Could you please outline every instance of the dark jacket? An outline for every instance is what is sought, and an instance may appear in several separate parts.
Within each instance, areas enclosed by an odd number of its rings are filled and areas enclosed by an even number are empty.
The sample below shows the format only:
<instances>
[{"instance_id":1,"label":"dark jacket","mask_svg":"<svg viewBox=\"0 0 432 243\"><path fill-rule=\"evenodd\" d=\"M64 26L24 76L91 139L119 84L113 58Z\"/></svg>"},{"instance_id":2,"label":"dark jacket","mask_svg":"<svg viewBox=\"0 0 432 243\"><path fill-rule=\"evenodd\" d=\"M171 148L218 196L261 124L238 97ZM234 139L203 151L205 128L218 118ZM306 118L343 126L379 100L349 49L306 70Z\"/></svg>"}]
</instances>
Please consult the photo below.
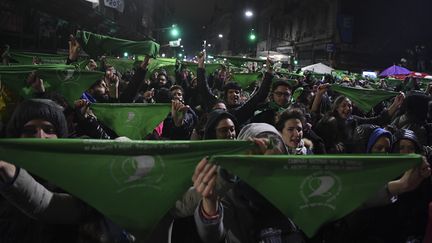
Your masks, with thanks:
<instances>
[{"instance_id":1,"label":"dark jacket","mask_svg":"<svg viewBox=\"0 0 432 243\"><path fill-rule=\"evenodd\" d=\"M223 197L218 207L219 218L209 220L205 219L201 211L201 204L196 210L194 215L197 229L200 236L203 242L225 242L229 243L252 242L262 242L259 240L264 240L264 242L272 242L264 235L274 232L280 232L283 241L273 241L282 243L286 242L299 243L304 242L304 238L292 221L284 215L262 196L252 188L245 183L238 181L234 185L231 191L227 192Z\"/></svg>"},{"instance_id":2,"label":"dark jacket","mask_svg":"<svg viewBox=\"0 0 432 243\"><path fill-rule=\"evenodd\" d=\"M121 95L120 94L119 101L121 103L132 103L132 102L136 95L142 88L147 71L147 69L138 68L132 78L128 85Z\"/></svg>"},{"instance_id":3,"label":"dark jacket","mask_svg":"<svg viewBox=\"0 0 432 243\"><path fill-rule=\"evenodd\" d=\"M353 116L345 120L338 117L337 115L331 114L324 117L318 122L314 129L317 135L323 139L325 144L327 153L335 153L346 152L350 150L349 146L352 140L353 134L356 127L362 124L375 124L381 126L387 125L391 122L391 118L386 110L378 116L369 118ZM336 148L339 143L345 147L344 151L340 151Z\"/></svg>"},{"instance_id":4,"label":"dark jacket","mask_svg":"<svg viewBox=\"0 0 432 243\"><path fill-rule=\"evenodd\" d=\"M94 209L75 197L38 178L35 179L23 169L17 168L15 176L12 181L6 183L0 183L0 242L100 242L128 242L129 235L113 224Z\"/></svg>"}]
</instances>

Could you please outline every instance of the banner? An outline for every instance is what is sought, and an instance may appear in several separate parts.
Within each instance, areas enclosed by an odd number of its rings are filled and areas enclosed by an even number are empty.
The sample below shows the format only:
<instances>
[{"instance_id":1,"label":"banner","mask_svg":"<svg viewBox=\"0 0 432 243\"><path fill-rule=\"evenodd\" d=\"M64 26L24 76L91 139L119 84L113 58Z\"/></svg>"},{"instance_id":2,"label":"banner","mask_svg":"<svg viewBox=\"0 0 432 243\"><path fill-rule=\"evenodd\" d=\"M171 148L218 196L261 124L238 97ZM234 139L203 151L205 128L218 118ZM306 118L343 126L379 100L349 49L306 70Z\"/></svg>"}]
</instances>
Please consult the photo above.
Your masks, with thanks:
<instances>
[{"instance_id":1,"label":"banner","mask_svg":"<svg viewBox=\"0 0 432 243\"><path fill-rule=\"evenodd\" d=\"M54 139L0 139L0 160L11 162L47 180L79 198L90 205L122 227L145 234L149 232L187 190L192 184L191 179L196 165L205 156L217 154L240 154L253 147L253 142L243 141L216 140L210 141L134 141L124 142L109 140Z\"/></svg>"},{"instance_id":2,"label":"banner","mask_svg":"<svg viewBox=\"0 0 432 243\"><path fill-rule=\"evenodd\" d=\"M365 112L368 112L381 102L388 99L395 97L399 93L381 90L366 89L362 88L344 87L336 84L331 85L332 90L341 94L347 97L359 108Z\"/></svg>"},{"instance_id":3,"label":"banner","mask_svg":"<svg viewBox=\"0 0 432 243\"><path fill-rule=\"evenodd\" d=\"M384 187L387 182L394 179L413 166L422 162L421 155L387 155L329 155L295 156L217 156L211 157L211 162L218 164L238 176L265 197L284 214L295 222L308 237L312 237L323 224L339 219L357 208L368 199L375 195L379 189Z\"/></svg>"},{"instance_id":4,"label":"banner","mask_svg":"<svg viewBox=\"0 0 432 243\"><path fill-rule=\"evenodd\" d=\"M27 82L27 78L31 72L35 71L38 77L43 80L44 86L47 92L57 92L66 98L69 104L73 104L74 101L80 98L81 94L90 87L93 83L102 78L104 74L102 72L88 71L77 71L74 66L57 64L59 65L24 65L0 66L0 79L4 85L12 91L24 98L32 98L34 94L32 88Z\"/></svg>"},{"instance_id":5,"label":"banner","mask_svg":"<svg viewBox=\"0 0 432 243\"><path fill-rule=\"evenodd\" d=\"M156 57L158 55L160 46L156 42L150 41L134 41L122 39L96 34L90 32L84 31L78 31L77 34L77 39L80 43L86 53L93 57L104 55L108 55L112 53L117 54L125 52L128 52L129 55L147 55L152 57Z\"/></svg>"},{"instance_id":6,"label":"banner","mask_svg":"<svg viewBox=\"0 0 432 243\"><path fill-rule=\"evenodd\" d=\"M125 136L131 139L138 140L144 139L149 134L165 119L171 110L171 104L150 104L128 103L95 103L91 105L91 109L99 120L105 125L114 131L120 136Z\"/></svg>"}]
</instances>

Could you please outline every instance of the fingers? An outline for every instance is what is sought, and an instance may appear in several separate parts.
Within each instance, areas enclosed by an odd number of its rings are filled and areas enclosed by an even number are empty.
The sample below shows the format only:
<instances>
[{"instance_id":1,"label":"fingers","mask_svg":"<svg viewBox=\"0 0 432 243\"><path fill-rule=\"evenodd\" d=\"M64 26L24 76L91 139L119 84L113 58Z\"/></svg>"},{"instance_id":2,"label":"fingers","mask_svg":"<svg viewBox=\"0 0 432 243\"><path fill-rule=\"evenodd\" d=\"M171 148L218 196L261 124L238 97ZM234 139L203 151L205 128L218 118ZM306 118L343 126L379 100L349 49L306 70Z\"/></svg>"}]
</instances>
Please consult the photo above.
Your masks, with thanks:
<instances>
[{"instance_id":1,"label":"fingers","mask_svg":"<svg viewBox=\"0 0 432 243\"><path fill-rule=\"evenodd\" d=\"M194 186L197 192L201 194L204 197L208 197L212 195L213 195L213 190L215 186L216 183L217 173L216 174L217 167L216 165L208 164L204 167L204 171L198 176L196 182L195 180Z\"/></svg>"},{"instance_id":2,"label":"fingers","mask_svg":"<svg viewBox=\"0 0 432 243\"><path fill-rule=\"evenodd\" d=\"M214 190L216 183L216 181L217 177L215 173L214 176L209 180L208 184L205 188L202 193L203 197L210 197L214 195Z\"/></svg>"},{"instance_id":3,"label":"fingers","mask_svg":"<svg viewBox=\"0 0 432 243\"><path fill-rule=\"evenodd\" d=\"M187 112L189 110L190 106L182 104L182 106L179 110L183 113Z\"/></svg>"},{"instance_id":4,"label":"fingers","mask_svg":"<svg viewBox=\"0 0 432 243\"><path fill-rule=\"evenodd\" d=\"M215 178L217 166L216 165L208 164L209 165L210 165L208 170L203 177L202 182L204 185L209 184L210 181L214 176Z\"/></svg>"},{"instance_id":5,"label":"fingers","mask_svg":"<svg viewBox=\"0 0 432 243\"><path fill-rule=\"evenodd\" d=\"M203 158L197 165L195 169L194 174L192 178L192 181L195 182L196 178L203 169L207 163L207 158Z\"/></svg>"},{"instance_id":6,"label":"fingers","mask_svg":"<svg viewBox=\"0 0 432 243\"><path fill-rule=\"evenodd\" d=\"M189 108L190 107L184 104L179 100L173 100L171 101L172 103L172 109L173 111L185 113Z\"/></svg>"},{"instance_id":7,"label":"fingers","mask_svg":"<svg viewBox=\"0 0 432 243\"><path fill-rule=\"evenodd\" d=\"M211 167L211 165L207 163L199 173L198 173L194 182L194 185L196 188L200 187L203 181L203 179Z\"/></svg>"},{"instance_id":8,"label":"fingers","mask_svg":"<svg viewBox=\"0 0 432 243\"><path fill-rule=\"evenodd\" d=\"M268 140L270 139L260 138L254 138L253 141L256 145L258 145L259 148L261 153L266 153L264 152L268 149L270 141Z\"/></svg>"}]
</instances>

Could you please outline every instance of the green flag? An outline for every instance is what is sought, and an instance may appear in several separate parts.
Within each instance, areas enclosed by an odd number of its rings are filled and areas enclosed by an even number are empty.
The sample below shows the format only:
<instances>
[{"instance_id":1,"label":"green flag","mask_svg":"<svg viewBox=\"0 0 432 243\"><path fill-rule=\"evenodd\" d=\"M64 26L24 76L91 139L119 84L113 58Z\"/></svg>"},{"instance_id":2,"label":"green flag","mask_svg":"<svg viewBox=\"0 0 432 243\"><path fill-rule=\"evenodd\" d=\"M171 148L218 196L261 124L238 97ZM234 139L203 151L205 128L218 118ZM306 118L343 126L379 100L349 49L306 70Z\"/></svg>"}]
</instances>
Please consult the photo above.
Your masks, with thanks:
<instances>
[{"instance_id":1,"label":"green flag","mask_svg":"<svg viewBox=\"0 0 432 243\"><path fill-rule=\"evenodd\" d=\"M11 90L24 98L29 98L33 97L33 91L29 84L26 81L28 76L31 72L35 71L38 77L42 79L46 90L48 92L54 91L59 93L65 97L69 104L73 104L75 100L79 99L82 93L91 86L94 82L103 77L103 72L85 71L77 71L74 66L68 65L24 65L0 66L0 80Z\"/></svg>"},{"instance_id":2,"label":"green flag","mask_svg":"<svg viewBox=\"0 0 432 243\"><path fill-rule=\"evenodd\" d=\"M232 73L231 76L231 80L236 82L244 89L248 88L251 84L261 79L262 73L258 72L256 73Z\"/></svg>"},{"instance_id":3,"label":"green flag","mask_svg":"<svg viewBox=\"0 0 432 243\"><path fill-rule=\"evenodd\" d=\"M148 233L192 184L191 179L196 165L205 156L217 154L239 154L254 146L252 142L220 140L206 141L138 141L123 142L108 140L51 139L1 139L0 144L0 160L11 162L45 179L81 199L121 226L131 230Z\"/></svg>"},{"instance_id":4,"label":"green flag","mask_svg":"<svg viewBox=\"0 0 432 243\"><path fill-rule=\"evenodd\" d=\"M120 136L125 136L131 139L138 139L136 140L144 139L149 134L167 117L171 109L171 104L150 104L128 103L114 103L110 104L102 103L95 103L90 106L93 112L100 121L114 131Z\"/></svg>"},{"instance_id":5,"label":"green flag","mask_svg":"<svg viewBox=\"0 0 432 243\"><path fill-rule=\"evenodd\" d=\"M387 85L388 86L394 88L401 84L404 81L402 80L390 78L386 78L385 81Z\"/></svg>"},{"instance_id":6,"label":"green flag","mask_svg":"<svg viewBox=\"0 0 432 243\"><path fill-rule=\"evenodd\" d=\"M399 93L381 90L368 89L360 88L346 87L335 84L330 86L334 91L339 93L347 97L353 101L357 107L366 112L371 110L378 104L383 101L396 96Z\"/></svg>"},{"instance_id":7,"label":"green flag","mask_svg":"<svg viewBox=\"0 0 432 243\"><path fill-rule=\"evenodd\" d=\"M39 58L41 63L44 64L65 64L68 57L65 53L64 55L58 54L34 53L32 52L22 52L12 51L11 53L10 51L11 57L12 59L16 61L19 65L32 65L33 63L33 58Z\"/></svg>"},{"instance_id":8,"label":"green flag","mask_svg":"<svg viewBox=\"0 0 432 243\"><path fill-rule=\"evenodd\" d=\"M207 76L214 73L215 71L221 67L221 64L217 63L213 63L209 64L205 64L205 70L206 76ZM198 65L197 63L189 62L182 62L182 66L183 65L187 66L190 70L192 72L196 75L197 75L197 71Z\"/></svg>"},{"instance_id":9,"label":"green flag","mask_svg":"<svg viewBox=\"0 0 432 243\"><path fill-rule=\"evenodd\" d=\"M132 70L134 66L135 60L127 59L122 58L108 57L106 61L107 64L113 66L115 69L123 74L127 72L125 71L129 71Z\"/></svg>"},{"instance_id":10,"label":"green flag","mask_svg":"<svg viewBox=\"0 0 432 243\"><path fill-rule=\"evenodd\" d=\"M151 59L149 64L147 68L148 72L147 71L147 76L149 76L159 69L165 69L165 70L169 76L170 75L175 76L175 69L176 59L172 58L158 58L156 59Z\"/></svg>"},{"instance_id":11,"label":"green flag","mask_svg":"<svg viewBox=\"0 0 432 243\"><path fill-rule=\"evenodd\" d=\"M348 76L349 74L349 72L345 70L333 70L331 73L333 77L335 77L337 79L342 80L343 78Z\"/></svg>"},{"instance_id":12,"label":"green flag","mask_svg":"<svg viewBox=\"0 0 432 243\"><path fill-rule=\"evenodd\" d=\"M252 62L265 63L266 61L266 60L255 58L250 58L235 56L224 56L218 55L220 56L215 56L215 58L218 58L226 60L231 64L238 67L242 66L244 63L248 62Z\"/></svg>"},{"instance_id":13,"label":"green flag","mask_svg":"<svg viewBox=\"0 0 432 243\"><path fill-rule=\"evenodd\" d=\"M357 208L364 202L372 196L389 181L395 178L416 164L421 164L421 155L315 155L313 156L214 156L211 161L220 165L239 177L259 192L283 213L292 220L305 232L308 237L312 237L323 224L339 219Z\"/></svg>"},{"instance_id":14,"label":"green flag","mask_svg":"<svg viewBox=\"0 0 432 243\"><path fill-rule=\"evenodd\" d=\"M77 40L79 41L85 52L94 57L100 55L108 54L110 53L127 52L128 54L139 55L147 55L152 57L156 57L159 52L159 44L152 41L135 41L127 40L96 34L90 32L84 31L79 31L77 34Z\"/></svg>"}]
</instances>

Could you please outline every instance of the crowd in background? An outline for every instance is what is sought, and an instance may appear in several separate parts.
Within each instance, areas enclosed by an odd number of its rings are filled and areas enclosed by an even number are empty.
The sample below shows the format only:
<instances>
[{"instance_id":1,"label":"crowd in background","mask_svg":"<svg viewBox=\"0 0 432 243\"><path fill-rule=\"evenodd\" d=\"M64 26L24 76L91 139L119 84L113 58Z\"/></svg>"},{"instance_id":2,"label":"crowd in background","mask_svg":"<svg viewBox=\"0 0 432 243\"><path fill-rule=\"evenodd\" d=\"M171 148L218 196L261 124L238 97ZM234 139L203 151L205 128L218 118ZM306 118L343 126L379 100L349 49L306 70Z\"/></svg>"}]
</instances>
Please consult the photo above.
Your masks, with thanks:
<instances>
[{"instance_id":1,"label":"crowd in background","mask_svg":"<svg viewBox=\"0 0 432 243\"><path fill-rule=\"evenodd\" d=\"M410 78L393 88L379 80L377 89L400 92L392 99L382 101L370 111L360 110L351 99L332 90L330 85L337 84L347 87L372 87L367 79L339 78L329 75L317 76L310 72L288 79L276 69L271 59L255 68L263 73L262 79L245 89L231 79L230 66L223 65L213 73L206 74L206 52L200 52L196 60L198 67L195 74L178 60L173 74L162 68L147 73L151 58L147 57L133 69L121 73L113 66L106 63L106 58L90 59L85 69L105 72L104 78L94 82L73 105L68 104L61 94L46 92L43 79L33 73L25 80L34 92L34 98L19 102L8 117L0 123L0 138L68 138L119 139L119 135L100 121L89 106L94 103L171 103L171 110L163 121L145 140L198 140L221 139L253 140L259 148L257 154L284 154L304 156L313 154L414 153L423 155L423 163L391 181L375 196L361 207L343 218L324 226L313 239L306 238L299 227L253 189L238 178L211 164L205 159L198 161L195 171L191 171L193 186L171 211L174 222L172 242L432 242L431 214L432 191L430 168L432 160L432 119L431 84L423 90ZM0 242L134 242L134 236L76 197L6 161L0 161ZM425 72L424 47L419 46L415 51L417 58L416 64L407 58L406 65ZM78 61L80 43L71 39L67 65ZM2 56L4 65L9 62L6 50Z\"/></svg>"}]
</instances>

